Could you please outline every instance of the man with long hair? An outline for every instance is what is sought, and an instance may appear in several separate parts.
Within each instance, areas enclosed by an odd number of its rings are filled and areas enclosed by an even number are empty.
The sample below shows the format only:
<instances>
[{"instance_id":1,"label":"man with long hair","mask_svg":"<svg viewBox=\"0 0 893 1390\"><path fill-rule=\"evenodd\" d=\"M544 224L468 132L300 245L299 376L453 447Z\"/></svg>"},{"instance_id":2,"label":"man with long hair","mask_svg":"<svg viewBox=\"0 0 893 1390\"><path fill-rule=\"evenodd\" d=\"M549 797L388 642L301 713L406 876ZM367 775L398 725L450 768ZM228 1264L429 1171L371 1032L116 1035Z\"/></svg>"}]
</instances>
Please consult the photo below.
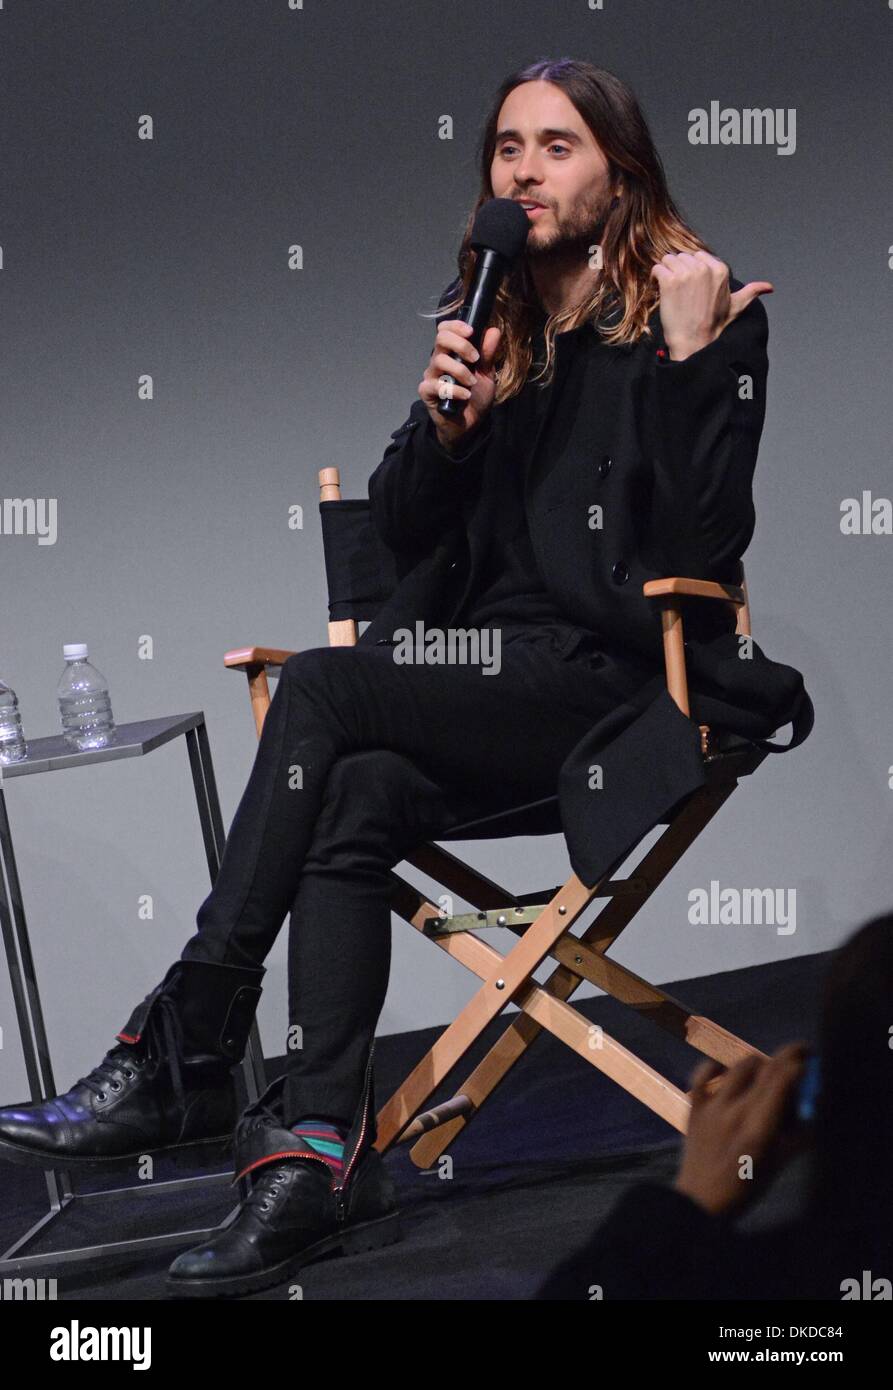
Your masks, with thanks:
<instances>
[{"instance_id":1,"label":"man with long hair","mask_svg":"<svg viewBox=\"0 0 893 1390\"><path fill-rule=\"evenodd\" d=\"M414 847L469 819L554 795L561 766L600 721L628 724L641 689L662 675L660 621L641 594L644 580L670 574L732 580L755 525L750 485L765 408L767 318L759 298L769 283L738 284L675 210L645 120L630 89L616 77L583 62L539 62L503 82L483 132L480 199L513 197L529 210L527 253L502 287L478 356L463 322L453 316L474 269L467 234L458 258L459 278L440 299L435 345L410 412L368 483L373 524L396 557L400 584L353 648L313 648L287 659L268 712L251 775L232 823L218 877L179 960L133 1013L104 1060L68 1092L43 1104L0 1111L0 1156L36 1165L120 1162L165 1145L195 1143L225 1134L233 1124L232 1068L243 1053L268 953L288 911L290 1048L287 1069L237 1121L234 1165L253 1185L233 1224L173 1261L168 1288L182 1297L245 1293L279 1282L324 1249L368 1249L396 1238L394 1192L374 1144L373 1040L389 973L391 870ZM397 660L397 631L418 621L472 625L502 640L499 667ZM750 683L739 705L761 735L786 722L787 684L763 702L754 662L736 662ZM691 637L730 639L726 614L692 619ZM437 412L447 372L464 410L454 421ZM790 672L764 659L760 671Z\"/></svg>"}]
</instances>

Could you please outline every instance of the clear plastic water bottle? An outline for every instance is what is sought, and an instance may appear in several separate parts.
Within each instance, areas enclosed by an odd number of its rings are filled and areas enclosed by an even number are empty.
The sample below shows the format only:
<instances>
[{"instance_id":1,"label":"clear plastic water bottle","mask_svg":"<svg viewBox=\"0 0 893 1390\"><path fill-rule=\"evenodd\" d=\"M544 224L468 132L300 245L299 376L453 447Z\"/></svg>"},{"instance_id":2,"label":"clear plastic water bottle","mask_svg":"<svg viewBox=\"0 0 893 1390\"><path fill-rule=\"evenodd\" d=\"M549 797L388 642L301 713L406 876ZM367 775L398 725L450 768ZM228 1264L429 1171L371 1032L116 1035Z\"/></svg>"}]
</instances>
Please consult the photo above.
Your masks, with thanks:
<instances>
[{"instance_id":1,"label":"clear plastic water bottle","mask_svg":"<svg viewBox=\"0 0 893 1390\"><path fill-rule=\"evenodd\" d=\"M63 655L67 665L56 688L65 739L70 746L80 751L105 747L112 741L115 728L105 676L89 663L87 643L63 644Z\"/></svg>"},{"instance_id":2,"label":"clear plastic water bottle","mask_svg":"<svg viewBox=\"0 0 893 1390\"><path fill-rule=\"evenodd\" d=\"M27 745L24 738L16 694L6 683L0 680L0 765L21 761L27 756Z\"/></svg>"}]
</instances>

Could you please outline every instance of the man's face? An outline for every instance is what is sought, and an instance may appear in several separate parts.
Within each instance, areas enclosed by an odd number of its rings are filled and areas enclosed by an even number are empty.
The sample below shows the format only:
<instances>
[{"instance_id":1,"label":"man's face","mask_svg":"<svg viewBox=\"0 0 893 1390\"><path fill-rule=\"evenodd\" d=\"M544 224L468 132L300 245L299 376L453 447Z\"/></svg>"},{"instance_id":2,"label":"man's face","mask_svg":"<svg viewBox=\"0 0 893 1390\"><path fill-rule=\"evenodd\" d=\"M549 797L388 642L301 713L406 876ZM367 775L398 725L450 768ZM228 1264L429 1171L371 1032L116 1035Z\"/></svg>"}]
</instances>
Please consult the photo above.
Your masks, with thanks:
<instances>
[{"instance_id":1,"label":"man's face","mask_svg":"<svg viewBox=\"0 0 893 1390\"><path fill-rule=\"evenodd\" d=\"M494 197L508 197L521 202L531 198L545 206L527 214L530 225L526 249L528 257L536 259L581 242L585 254L586 242L609 205L613 192L608 163L585 122L563 91L552 83L540 80L523 83L511 92L501 107L490 174Z\"/></svg>"}]
</instances>

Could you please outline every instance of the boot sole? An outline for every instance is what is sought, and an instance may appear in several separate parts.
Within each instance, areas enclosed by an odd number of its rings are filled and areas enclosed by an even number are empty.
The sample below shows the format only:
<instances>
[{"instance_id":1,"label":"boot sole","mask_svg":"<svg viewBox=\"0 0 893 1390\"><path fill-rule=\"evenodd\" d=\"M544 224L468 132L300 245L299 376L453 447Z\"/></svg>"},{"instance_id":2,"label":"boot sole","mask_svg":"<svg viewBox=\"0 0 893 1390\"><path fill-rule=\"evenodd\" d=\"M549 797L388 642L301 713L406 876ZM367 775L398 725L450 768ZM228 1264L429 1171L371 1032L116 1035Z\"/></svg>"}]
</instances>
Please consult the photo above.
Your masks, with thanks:
<instances>
[{"instance_id":1,"label":"boot sole","mask_svg":"<svg viewBox=\"0 0 893 1390\"><path fill-rule=\"evenodd\" d=\"M124 1164L148 1156L162 1156L170 1158L177 1167L182 1164L232 1162L232 1134L173 1146L145 1147L129 1153L104 1155L63 1155L41 1151L29 1146L16 1144L4 1138L0 1138L0 1159L22 1166L44 1169L49 1168L62 1171L70 1169L84 1170Z\"/></svg>"},{"instance_id":2,"label":"boot sole","mask_svg":"<svg viewBox=\"0 0 893 1390\"><path fill-rule=\"evenodd\" d=\"M395 1211L387 1216L355 1225L326 1237L275 1265L251 1274L188 1279L168 1276L166 1283L167 1294L172 1297L199 1298L222 1297L253 1293L283 1282L320 1256L334 1250L340 1250L342 1255L353 1255L379 1249L399 1242L403 1236L399 1212Z\"/></svg>"}]
</instances>

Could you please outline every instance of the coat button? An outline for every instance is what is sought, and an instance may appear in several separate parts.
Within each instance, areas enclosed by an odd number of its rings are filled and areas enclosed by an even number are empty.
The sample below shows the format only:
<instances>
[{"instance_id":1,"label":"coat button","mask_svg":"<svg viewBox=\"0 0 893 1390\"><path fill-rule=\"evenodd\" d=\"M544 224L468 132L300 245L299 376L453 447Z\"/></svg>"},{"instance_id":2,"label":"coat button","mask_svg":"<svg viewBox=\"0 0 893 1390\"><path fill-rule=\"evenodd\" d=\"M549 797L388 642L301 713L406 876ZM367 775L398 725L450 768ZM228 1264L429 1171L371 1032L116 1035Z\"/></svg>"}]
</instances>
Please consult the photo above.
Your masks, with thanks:
<instances>
[{"instance_id":1,"label":"coat button","mask_svg":"<svg viewBox=\"0 0 893 1390\"><path fill-rule=\"evenodd\" d=\"M612 577L615 583L620 584L627 582L629 575L628 565L622 560L618 560L612 567Z\"/></svg>"},{"instance_id":2,"label":"coat button","mask_svg":"<svg viewBox=\"0 0 893 1390\"><path fill-rule=\"evenodd\" d=\"M611 469L612 465L612 459L608 456L604 456L600 461L598 465L598 473L603 478L607 476Z\"/></svg>"}]
</instances>

